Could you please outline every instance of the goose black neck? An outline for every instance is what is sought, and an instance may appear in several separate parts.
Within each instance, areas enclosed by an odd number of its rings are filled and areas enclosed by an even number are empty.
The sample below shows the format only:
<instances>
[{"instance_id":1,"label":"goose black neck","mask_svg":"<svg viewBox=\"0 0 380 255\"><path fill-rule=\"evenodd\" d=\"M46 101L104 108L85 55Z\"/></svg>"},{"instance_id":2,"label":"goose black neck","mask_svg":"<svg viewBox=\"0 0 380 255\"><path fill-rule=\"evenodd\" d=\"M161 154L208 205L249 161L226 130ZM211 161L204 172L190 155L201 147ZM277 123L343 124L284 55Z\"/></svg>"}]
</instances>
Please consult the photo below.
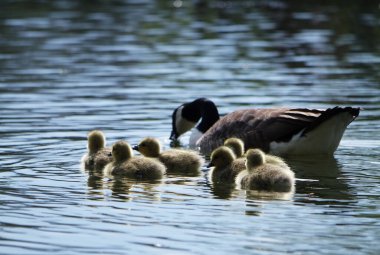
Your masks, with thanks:
<instances>
[{"instance_id":1,"label":"goose black neck","mask_svg":"<svg viewBox=\"0 0 380 255\"><path fill-rule=\"evenodd\" d=\"M210 100L206 98L198 98L192 102L186 105L187 106L183 109L183 113L189 121L197 122L201 119L200 123L196 126L197 129L203 133L204 133L215 123L219 120L219 114L216 105Z\"/></svg>"}]
</instances>

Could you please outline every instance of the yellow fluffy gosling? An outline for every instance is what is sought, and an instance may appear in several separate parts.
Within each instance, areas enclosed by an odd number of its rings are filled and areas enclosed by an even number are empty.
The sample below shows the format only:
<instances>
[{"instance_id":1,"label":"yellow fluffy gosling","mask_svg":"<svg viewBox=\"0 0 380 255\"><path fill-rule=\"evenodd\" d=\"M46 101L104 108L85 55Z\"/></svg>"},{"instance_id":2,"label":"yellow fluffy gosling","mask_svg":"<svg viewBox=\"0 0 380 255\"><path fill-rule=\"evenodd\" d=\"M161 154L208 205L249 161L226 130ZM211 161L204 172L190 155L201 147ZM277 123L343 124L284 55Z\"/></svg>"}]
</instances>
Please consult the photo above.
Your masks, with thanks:
<instances>
[{"instance_id":1,"label":"yellow fluffy gosling","mask_svg":"<svg viewBox=\"0 0 380 255\"><path fill-rule=\"evenodd\" d=\"M151 158L141 157L134 157L132 149L128 143L124 141L117 141L112 147L112 151L113 161L106 166L104 170L105 174L110 175L114 175L125 176L130 178L139 179L151 180L158 179L162 178L166 171L165 167L162 163L157 160Z\"/></svg>"},{"instance_id":2,"label":"yellow fluffy gosling","mask_svg":"<svg viewBox=\"0 0 380 255\"><path fill-rule=\"evenodd\" d=\"M105 148L106 140L105 136L103 132L98 130L92 130L88 135L88 152L82 157L81 161L85 169L92 170L102 170L108 163L112 161L111 148Z\"/></svg>"},{"instance_id":3,"label":"yellow fluffy gosling","mask_svg":"<svg viewBox=\"0 0 380 255\"><path fill-rule=\"evenodd\" d=\"M231 148L235 154L237 158L242 157L244 153L244 143L241 139L234 137L230 138L229 138L224 141L224 145Z\"/></svg>"},{"instance_id":4,"label":"yellow fluffy gosling","mask_svg":"<svg viewBox=\"0 0 380 255\"><path fill-rule=\"evenodd\" d=\"M244 144L242 140L238 138L232 137L234 138L229 138L224 141L224 146L226 146L230 148L234 153L236 157L236 158L233 163L235 166L232 168L236 170L232 173L232 174L231 178L235 178L239 172L240 172L246 169L245 162L246 162L246 158L244 156Z\"/></svg>"},{"instance_id":5,"label":"yellow fluffy gosling","mask_svg":"<svg viewBox=\"0 0 380 255\"><path fill-rule=\"evenodd\" d=\"M238 174L236 178L236 184L241 186L244 189L265 190L270 191L283 192L287 192L292 190L294 186L295 182L294 173L287 167L282 167L282 166L266 162L266 156L261 150L257 149L249 149L246 154L247 158L246 167L247 169Z\"/></svg>"},{"instance_id":6,"label":"yellow fluffy gosling","mask_svg":"<svg viewBox=\"0 0 380 255\"><path fill-rule=\"evenodd\" d=\"M234 152L237 158L237 162L239 162L239 166L245 169L245 162L244 148L244 144L242 140L234 137L235 138L229 138L225 140L224 145L230 147ZM290 169L286 162L281 158L273 155L265 154L266 163L270 164L274 164L284 168L286 168Z\"/></svg>"},{"instance_id":7,"label":"yellow fluffy gosling","mask_svg":"<svg viewBox=\"0 0 380 255\"><path fill-rule=\"evenodd\" d=\"M220 146L211 153L210 159L210 163L207 167L213 167L209 172L209 178L214 182L229 182L234 183L235 177L241 170L238 164L236 164L236 157L233 151L229 147L225 146Z\"/></svg>"},{"instance_id":8,"label":"yellow fluffy gosling","mask_svg":"<svg viewBox=\"0 0 380 255\"><path fill-rule=\"evenodd\" d=\"M158 139L150 137L146 137L137 145L132 148L136 150L142 154L147 157L156 158L160 160L166 167L168 172L177 172L190 173L199 172L201 167L204 162L203 158L195 151L180 149L172 149L161 152L161 145Z\"/></svg>"}]
</instances>

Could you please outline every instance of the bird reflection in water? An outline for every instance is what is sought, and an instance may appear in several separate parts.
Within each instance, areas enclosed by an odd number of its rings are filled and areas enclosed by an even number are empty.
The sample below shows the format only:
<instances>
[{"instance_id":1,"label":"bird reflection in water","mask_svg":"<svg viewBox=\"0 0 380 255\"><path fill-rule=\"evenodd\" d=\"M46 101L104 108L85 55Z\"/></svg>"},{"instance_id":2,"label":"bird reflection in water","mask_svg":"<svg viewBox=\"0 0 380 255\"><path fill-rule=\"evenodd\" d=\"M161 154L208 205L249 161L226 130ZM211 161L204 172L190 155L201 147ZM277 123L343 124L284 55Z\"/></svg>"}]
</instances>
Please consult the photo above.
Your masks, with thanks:
<instances>
[{"instance_id":1,"label":"bird reflection in water","mask_svg":"<svg viewBox=\"0 0 380 255\"><path fill-rule=\"evenodd\" d=\"M297 194L302 194L305 196L298 196L297 201L303 201L301 202L320 204L330 203L348 204L352 203L354 196L349 185L343 177L342 171L342 165L333 157L329 157L320 155L322 156L305 157L301 158L288 158L287 161L296 174L297 181L296 182Z\"/></svg>"}]
</instances>

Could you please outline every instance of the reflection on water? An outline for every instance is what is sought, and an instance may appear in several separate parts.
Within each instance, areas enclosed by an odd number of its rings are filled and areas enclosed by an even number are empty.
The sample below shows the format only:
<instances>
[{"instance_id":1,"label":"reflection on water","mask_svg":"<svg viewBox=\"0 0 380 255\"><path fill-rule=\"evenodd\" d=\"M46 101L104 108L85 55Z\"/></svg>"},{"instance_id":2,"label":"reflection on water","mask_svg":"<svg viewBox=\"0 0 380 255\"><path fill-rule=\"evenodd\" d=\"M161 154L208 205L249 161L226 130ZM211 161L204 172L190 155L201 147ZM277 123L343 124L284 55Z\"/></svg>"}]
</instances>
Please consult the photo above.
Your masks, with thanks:
<instances>
[{"instance_id":1,"label":"reflection on water","mask_svg":"<svg viewBox=\"0 0 380 255\"><path fill-rule=\"evenodd\" d=\"M213 181L209 178L207 178L208 185L210 189L210 192L216 197L214 198L225 199L229 199L232 197L233 193L236 193L235 184L233 184L222 182L211 182Z\"/></svg>"},{"instance_id":2,"label":"reflection on water","mask_svg":"<svg viewBox=\"0 0 380 255\"><path fill-rule=\"evenodd\" d=\"M326 203L341 204L350 204L354 198L349 187L344 178L341 177L342 174L340 168L343 166L339 166L337 160L333 157L324 157L319 157L298 159L289 159L289 163L294 171L297 173L297 177L299 180L297 183L297 193L308 195L304 202L320 204Z\"/></svg>"},{"instance_id":3,"label":"reflection on water","mask_svg":"<svg viewBox=\"0 0 380 255\"><path fill-rule=\"evenodd\" d=\"M253 190L247 190L245 193L247 199L252 200L290 200L293 198L295 191L295 189L288 192L269 192Z\"/></svg>"},{"instance_id":4,"label":"reflection on water","mask_svg":"<svg viewBox=\"0 0 380 255\"><path fill-rule=\"evenodd\" d=\"M134 1L130 0L104 1L15 1L3 0L0 4L0 169L1 252L5 254L94 254L100 251L109 254L134 253L197 254L245 253L270 254L276 253L321 254L376 254L380 249L378 244L380 205L379 201L380 123L380 24L378 3L374 1L297 1L287 0L265 1ZM232 186L209 183L206 167L200 174L189 176L172 174L155 183L108 178L97 172L81 171L79 160L86 150L86 136L89 130L100 129L106 133L108 146L121 138L134 145L145 136L155 136L164 142L164 149L168 148L172 110L180 104L201 96L213 98L222 114L241 108L283 106L324 108L338 105L364 108L357 120L350 124L334 158L288 158L288 162L295 172L297 180L295 192L284 197L252 191L239 190ZM187 146L188 135L181 140L181 146Z\"/></svg>"},{"instance_id":5,"label":"reflection on water","mask_svg":"<svg viewBox=\"0 0 380 255\"><path fill-rule=\"evenodd\" d=\"M139 199L137 200L156 201L160 201L160 196L157 187L161 182L159 181L149 182L141 181L136 183L124 178L116 178L105 185L105 189L110 189L112 193L112 197L128 201L129 200L133 200L136 195Z\"/></svg>"}]
</instances>

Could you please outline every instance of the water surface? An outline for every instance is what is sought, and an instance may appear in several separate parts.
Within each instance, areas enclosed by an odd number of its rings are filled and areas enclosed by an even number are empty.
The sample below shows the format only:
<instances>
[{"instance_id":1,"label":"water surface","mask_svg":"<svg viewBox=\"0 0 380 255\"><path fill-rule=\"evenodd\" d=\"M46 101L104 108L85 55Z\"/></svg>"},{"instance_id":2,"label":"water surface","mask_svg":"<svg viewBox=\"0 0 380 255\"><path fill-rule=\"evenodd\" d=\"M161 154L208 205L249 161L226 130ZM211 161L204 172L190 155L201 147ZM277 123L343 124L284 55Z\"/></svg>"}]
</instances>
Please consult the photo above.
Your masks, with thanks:
<instances>
[{"instance_id":1,"label":"water surface","mask_svg":"<svg viewBox=\"0 0 380 255\"><path fill-rule=\"evenodd\" d=\"M0 254L136 254L140 252L151 254L377 254L380 250L380 184L380 24L378 3L374 1L317 1L301 3L297 1L154 1L65 1L2 1L0 5L0 224ZM161 139L165 148L169 147L172 110L180 104L201 96L210 97L224 114L240 108L282 106L328 108L336 105L362 107L361 116L349 126L333 159L293 158L288 160L297 177L296 192L287 196L271 196L213 185L207 178L207 168L198 176L169 175L161 181L151 183L109 179L81 170L79 160L86 151L86 135L89 130L100 129L106 133L109 145L122 138L134 144L147 135ZM187 134L181 140L185 146L188 138Z\"/></svg>"}]
</instances>

